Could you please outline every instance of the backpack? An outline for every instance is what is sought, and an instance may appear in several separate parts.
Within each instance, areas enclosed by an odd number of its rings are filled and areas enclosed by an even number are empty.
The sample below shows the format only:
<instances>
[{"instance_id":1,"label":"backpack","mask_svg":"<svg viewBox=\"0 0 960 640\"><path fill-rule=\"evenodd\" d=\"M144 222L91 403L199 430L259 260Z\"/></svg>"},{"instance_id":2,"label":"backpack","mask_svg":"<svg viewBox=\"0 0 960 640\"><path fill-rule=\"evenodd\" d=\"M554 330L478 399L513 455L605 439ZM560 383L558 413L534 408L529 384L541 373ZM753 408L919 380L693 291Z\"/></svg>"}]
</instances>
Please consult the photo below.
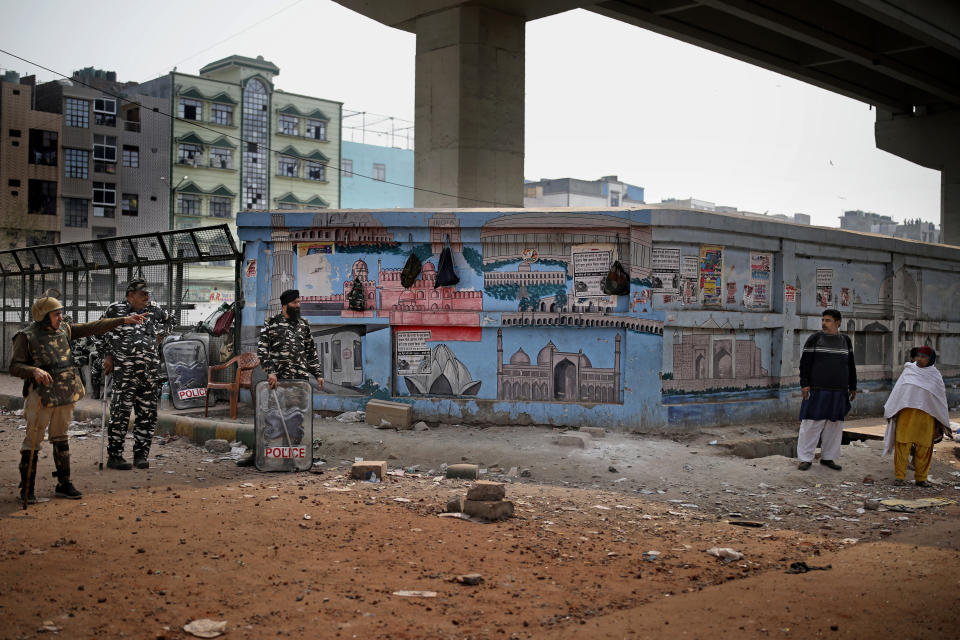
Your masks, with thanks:
<instances>
[{"instance_id":1,"label":"backpack","mask_svg":"<svg viewBox=\"0 0 960 640\"><path fill-rule=\"evenodd\" d=\"M619 235L617 233L617 260L613 262L608 273L604 279L602 285L603 292L609 295L625 295L629 293L630 283L630 278L620 262L621 255Z\"/></svg>"},{"instance_id":2,"label":"backpack","mask_svg":"<svg viewBox=\"0 0 960 640\"><path fill-rule=\"evenodd\" d=\"M361 312L365 311L365 301L363 284L359 276L357 276L352 284L352 288L348 296L348 305L350 310Z\"/></svg>"},{"instance_id":3,"label":"backpack","mask_svg":"<svg viewBox=\"0 0 960 640\"><path fill-rule=\"evenodd\" d=\"M401 272L401 284L405 289L409 289L420 275L422 268L422 264L420 260L414 252L411 252Z\"/></svg>"},{"instance_id":4,"label":"backpack","mask_svg":"<svg viewBox=\"0 0 960 640\"><path fill-rule=\"evenodd\" d=\"M437 274L434 288L445 286L454 286L460 281L454 269L450 247L445 247L441 253L438 262Z\"/></svg>"}]
</instances>

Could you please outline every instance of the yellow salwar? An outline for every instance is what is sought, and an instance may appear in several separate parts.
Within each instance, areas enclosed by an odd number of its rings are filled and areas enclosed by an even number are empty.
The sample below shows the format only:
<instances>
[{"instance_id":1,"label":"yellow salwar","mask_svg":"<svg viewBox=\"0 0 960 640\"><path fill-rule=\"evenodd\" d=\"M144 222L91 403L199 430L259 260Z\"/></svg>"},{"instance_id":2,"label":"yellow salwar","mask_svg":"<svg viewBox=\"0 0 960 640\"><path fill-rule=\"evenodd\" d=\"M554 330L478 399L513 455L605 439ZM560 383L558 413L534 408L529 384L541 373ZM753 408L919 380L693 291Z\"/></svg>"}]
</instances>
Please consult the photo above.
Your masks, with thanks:
<instances>
[{"instance_id":1,"label":"yellow salwar","mask_svg":"<svg viewBox=\"0 0 960 640\"><path fill-rule=\"evenodd\" d=\"M895 474L896 479L904 479L910 455L911 445L915 447L915 456L914 460L915 470L914 476L917 482L926 481L932 458L933 443L935 420L931 415L921 410L912 408L903 408L897 414L894 456Z\"/></svg>"}]
</instances>

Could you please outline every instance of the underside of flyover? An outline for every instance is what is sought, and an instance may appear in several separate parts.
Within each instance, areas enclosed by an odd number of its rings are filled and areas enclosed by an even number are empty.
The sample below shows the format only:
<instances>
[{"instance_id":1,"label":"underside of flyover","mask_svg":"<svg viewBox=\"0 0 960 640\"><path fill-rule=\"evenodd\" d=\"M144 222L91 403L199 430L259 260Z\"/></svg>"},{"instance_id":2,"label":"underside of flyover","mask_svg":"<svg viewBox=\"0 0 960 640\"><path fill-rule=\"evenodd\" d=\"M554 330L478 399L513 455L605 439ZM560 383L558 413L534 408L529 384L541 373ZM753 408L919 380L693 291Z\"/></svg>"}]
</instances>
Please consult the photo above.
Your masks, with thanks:
<instances>
[{"instance_id":1,"label":"underside of flyover","mask_svg":"<svg viewBox=\"0 0 960 640\"><path fill-rule=\"evenodd\" d=\"M340 4L376 20L417 34L416 95L416 169L416 206L518 206L522 203L524 22L581 8L753 64L875 106L877 111L875 130L876 147L941 173L941 218L943 243L960 245L960 3L950 0L614 0L596 3L571 0L401 0L377 3L366 0L337 0Z\"/></svg>"}]
</instances>

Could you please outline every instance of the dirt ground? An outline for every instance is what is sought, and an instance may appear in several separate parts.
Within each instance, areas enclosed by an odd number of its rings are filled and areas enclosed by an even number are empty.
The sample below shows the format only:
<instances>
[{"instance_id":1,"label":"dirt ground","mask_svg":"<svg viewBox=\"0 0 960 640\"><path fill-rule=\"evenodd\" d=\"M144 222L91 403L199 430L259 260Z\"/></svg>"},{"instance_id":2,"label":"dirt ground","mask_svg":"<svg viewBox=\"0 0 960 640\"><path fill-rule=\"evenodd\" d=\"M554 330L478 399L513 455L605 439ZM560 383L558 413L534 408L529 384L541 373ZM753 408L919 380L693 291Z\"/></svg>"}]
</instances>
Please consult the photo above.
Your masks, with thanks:
<instances>
[{"instance_id":1,"label":"dirt ground","mask_svg":"<svg viewBox=\"0 0 960 640\"><path fill-rule=\"evenodd\" d=\"M0 414L0 638L31 638L54 634L70 638L189 638L181 628L193 619L227 621L226 638L646 638L786 637L803 638L956 638L956 596L960 582L960 507L955 505L894 512L879 502L888 498L941 497L960 501L960 465L953 442L937 445L930 489L892 487L892 459L880 457L879 442L844 446L841 473L817 465L803 473L789 457L737 458L723 444L791 432L792 425L716 429L674 438L609 434L580 448L558 446L554 430L533 427L480 429L450 426L417 432L397 432L325 420L316 425L320 463L310 473L262 474L179 439L157 438L149 471L97 471L101 440L94 424L76 424L71 441L75 483L84 494L82 501L52 499L23 511L15 501L21 417ZM464 494L471 482L442 478L441 463L479 463L489 479L504 480L517 512L513 519L491 525L438 516L451 496ZM351 481L348 468L355 458L386 459L394 473L380 483ZM49 444L40 458L37 495L51 498L54 484ZM744 556L728 563L705 552L712 547L731 547ZM800 574L785 573L794 561L829 569ZM483 576L478 585L460 584L456 577L473 572Z\"/></svg>"}]
</instances>

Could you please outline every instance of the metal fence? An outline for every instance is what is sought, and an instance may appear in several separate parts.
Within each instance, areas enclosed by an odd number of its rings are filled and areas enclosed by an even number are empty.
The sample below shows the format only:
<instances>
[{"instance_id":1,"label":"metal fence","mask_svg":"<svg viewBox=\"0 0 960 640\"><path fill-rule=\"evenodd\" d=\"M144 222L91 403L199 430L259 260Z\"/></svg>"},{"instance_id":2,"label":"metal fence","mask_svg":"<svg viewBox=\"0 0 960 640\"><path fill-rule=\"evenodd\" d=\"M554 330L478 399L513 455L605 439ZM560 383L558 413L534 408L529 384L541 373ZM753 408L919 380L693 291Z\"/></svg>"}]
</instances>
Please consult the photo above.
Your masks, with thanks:
<instances>
[{"instance_id":1,"label":"metal fence","mask_svg":"<svg viewBox=\"0 0 960 640\"><path fill-rule=\"evenodd\" d=\"M177 317L181 329L185 327L185 315L197 306L186 298L191 284L213 271L204 267L219 267L219 272L233 270L230 286L238 307L242 306L241 277L241 256L227 224L213 226L116 237L81 242L25 247L0 252L0 337L0 370L7 370L14 334L32 321L30 307L36 298L48 292L58 298L64 306L64 314L74 322L86 322L99 319L108 305L125 297L126 283L133 278L144 278L151 285L151 298ZM238 311L234 324L234 352L239 347L240 315Z\"/></svg>"}]
</instances>

